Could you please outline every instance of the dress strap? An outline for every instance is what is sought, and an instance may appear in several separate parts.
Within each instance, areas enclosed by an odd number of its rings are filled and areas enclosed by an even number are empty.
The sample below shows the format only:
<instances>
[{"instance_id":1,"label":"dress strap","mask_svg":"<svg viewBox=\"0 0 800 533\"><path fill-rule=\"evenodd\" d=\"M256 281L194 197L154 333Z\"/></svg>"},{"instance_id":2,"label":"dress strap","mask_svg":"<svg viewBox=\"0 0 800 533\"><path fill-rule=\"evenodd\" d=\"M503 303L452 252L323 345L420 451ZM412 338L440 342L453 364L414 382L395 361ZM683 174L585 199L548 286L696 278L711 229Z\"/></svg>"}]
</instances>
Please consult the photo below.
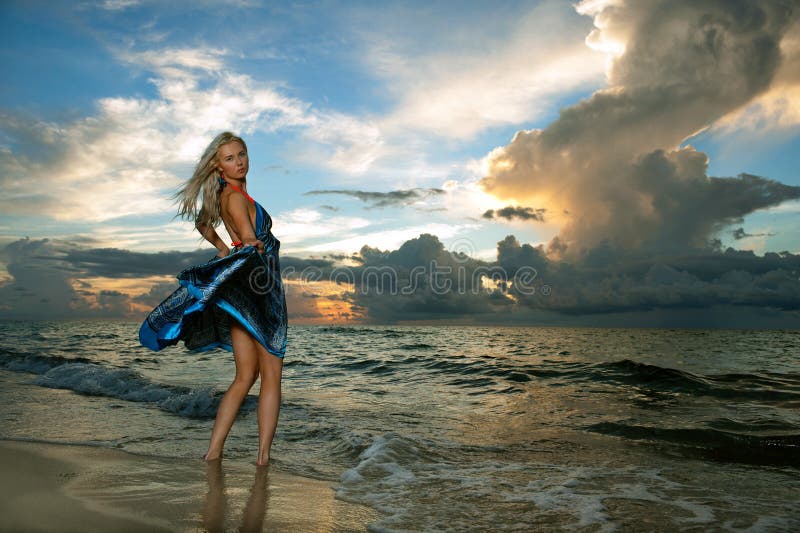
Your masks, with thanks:
<instances>
[{"instance_id":1,"label":"dress strap","mask_svg":"<svg viewBox=\"0 0 800 533\"><path fill-rule=\"evenodd\" d=\"M244 191L233 183L230 183L220 177L218 178L221 189L228 185L245 196L251 203L255 204L255 200L251 197Z\"/></svg>"}]
</instances>

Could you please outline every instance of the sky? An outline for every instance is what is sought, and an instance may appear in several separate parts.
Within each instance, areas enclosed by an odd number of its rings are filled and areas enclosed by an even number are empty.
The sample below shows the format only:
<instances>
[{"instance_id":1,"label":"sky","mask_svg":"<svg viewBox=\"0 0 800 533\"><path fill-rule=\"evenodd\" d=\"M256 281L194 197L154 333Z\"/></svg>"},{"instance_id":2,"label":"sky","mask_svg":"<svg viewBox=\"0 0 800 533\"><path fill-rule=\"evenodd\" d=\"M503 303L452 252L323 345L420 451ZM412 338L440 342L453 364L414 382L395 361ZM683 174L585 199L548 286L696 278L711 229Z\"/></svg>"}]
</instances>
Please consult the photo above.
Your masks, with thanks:
<instances>
[{"instance_id":1,"label":"sky","mask_svg":"<svg viewBox=\"0 0 800 533\"><path fill-rule=\"evenodd\" d=\"M269 211L280 247L290 324L367 323L681 327L800 328L800 1L624 0L456 2L305 2L124 0L48 2L6 0L0 4L0 188L0 319L140 319L176 288L178 271L209 260L217 252L178 217L170 196L190 175L203 149L218 132L231 130L247 139L250 158L247 191Z\"/></svg>"}]
</instances>

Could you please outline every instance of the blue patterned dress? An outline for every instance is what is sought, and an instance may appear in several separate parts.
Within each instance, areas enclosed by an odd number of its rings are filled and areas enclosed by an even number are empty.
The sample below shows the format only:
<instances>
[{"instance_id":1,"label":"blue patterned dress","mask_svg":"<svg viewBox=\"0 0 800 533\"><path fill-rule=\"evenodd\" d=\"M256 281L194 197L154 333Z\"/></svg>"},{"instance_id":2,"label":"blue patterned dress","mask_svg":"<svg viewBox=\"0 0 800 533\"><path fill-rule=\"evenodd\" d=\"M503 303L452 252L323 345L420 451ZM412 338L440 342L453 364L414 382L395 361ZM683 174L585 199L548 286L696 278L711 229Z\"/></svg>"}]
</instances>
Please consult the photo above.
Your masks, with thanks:
<instances>
[{"instance_id":1,"label":"blue patterned dress","mask_svg":"<svg viewBox=\"0 0 800 533\"><path fill-rule=\"evenodd\" d=\"M271 233L272 219L266 210L257 202L248 196L256 208L256 237L264 243L264 255L252 246L237 246L228 257L213 259L207 263L187 268L177 275L180 286L148 315L138 331L141 345L156 351L183 340L187 349L199 351L220 347L233 352L230 331L230 320L237 320L271 353L283 359L285 353L288 322L284 288L280 273L279 256L280 241ZM220 179L220 186L224 187L226 182Z\"/></svg>"}]
</instances>

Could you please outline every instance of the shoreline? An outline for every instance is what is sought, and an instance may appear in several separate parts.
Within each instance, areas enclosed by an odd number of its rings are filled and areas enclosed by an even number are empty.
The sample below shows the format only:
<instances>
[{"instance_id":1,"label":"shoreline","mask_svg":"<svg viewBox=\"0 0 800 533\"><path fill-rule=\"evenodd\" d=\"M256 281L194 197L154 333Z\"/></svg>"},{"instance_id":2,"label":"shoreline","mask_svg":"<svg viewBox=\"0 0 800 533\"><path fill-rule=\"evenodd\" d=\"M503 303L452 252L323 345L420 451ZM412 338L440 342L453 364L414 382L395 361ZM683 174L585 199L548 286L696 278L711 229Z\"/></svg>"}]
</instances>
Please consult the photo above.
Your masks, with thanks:
<instances>
[{"instance_id":1,"label":"shoreline","mask_svg":"<svg viewBox=\"0 0 800 533\"><path fill-rule=\"evenodd\" d=\"M120 450L86 445L0 439L0 468L4 474L0 487L0 513L3 517L0 531L117 531L121 532L221 530L238 529L242 531L318 531L322 530L365 531L368 525L379 518L378 513L368 507L337 500L329 483L226 459L206 463L201 459L171 458L139 455Z\"/></svg>"}]
</instances>

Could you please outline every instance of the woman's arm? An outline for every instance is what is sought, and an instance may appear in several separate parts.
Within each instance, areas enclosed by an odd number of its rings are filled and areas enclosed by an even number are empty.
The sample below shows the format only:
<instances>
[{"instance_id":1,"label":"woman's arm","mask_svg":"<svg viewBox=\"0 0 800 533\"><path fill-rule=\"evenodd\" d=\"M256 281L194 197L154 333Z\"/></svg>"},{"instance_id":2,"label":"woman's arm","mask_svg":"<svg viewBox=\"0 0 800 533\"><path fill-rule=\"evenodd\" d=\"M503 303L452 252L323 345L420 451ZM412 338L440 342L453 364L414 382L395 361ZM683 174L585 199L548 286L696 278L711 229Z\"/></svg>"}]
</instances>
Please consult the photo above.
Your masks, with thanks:
<instances>
[{"instance_id":1,"label":"woman's arm","mask_svg":"<svg viewBox=\"0 0 800 533\"><path fill-rule=\"evenodd\" d=\"M196 225L196 229L200 232L203 237L218 249L217 257L225 257L230 253L230 249L219 236L213 227L197 221Z\"/></svg>"},{"instance_id":2,"label":"woman's arm","mask_svg":"<svg viewBox=\"0 0 800 533\"><path fill-rule=\"evenodd\" d=\"M255 232L249 213L249 204L243 195L237 194L231 194L222 199L221 205L223 212L227 211L233 230L244 245L250 245L254 246L263 254L263 242L257 239Z\"/></svg>"}]
</instances>

